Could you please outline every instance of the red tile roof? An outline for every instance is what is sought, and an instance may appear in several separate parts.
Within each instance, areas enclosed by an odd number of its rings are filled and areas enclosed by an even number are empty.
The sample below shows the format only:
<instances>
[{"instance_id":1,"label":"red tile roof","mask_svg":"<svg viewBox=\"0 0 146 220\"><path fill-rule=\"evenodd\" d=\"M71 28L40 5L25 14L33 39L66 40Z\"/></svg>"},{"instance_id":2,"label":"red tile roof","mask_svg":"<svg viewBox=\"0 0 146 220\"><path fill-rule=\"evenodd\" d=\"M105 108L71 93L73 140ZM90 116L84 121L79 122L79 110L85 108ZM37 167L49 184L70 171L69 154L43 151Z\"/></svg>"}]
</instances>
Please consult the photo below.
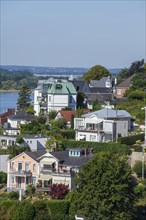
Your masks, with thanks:
<instances>
[{"instance_id":1,"label":"red tile roof","mask_svg":"<svg viewBox=\"0 0 146 220\"><path fill-rule=\"evenodd\" d=\"M72 114L75 118L77 115L77 111L75 110L60 110L59 112L62 117L68 122L71 122ZM85 109L84 111L83 109L83 114L86 113L90 112L90 110L89 109Z\"/></svg>"}]
</instances>

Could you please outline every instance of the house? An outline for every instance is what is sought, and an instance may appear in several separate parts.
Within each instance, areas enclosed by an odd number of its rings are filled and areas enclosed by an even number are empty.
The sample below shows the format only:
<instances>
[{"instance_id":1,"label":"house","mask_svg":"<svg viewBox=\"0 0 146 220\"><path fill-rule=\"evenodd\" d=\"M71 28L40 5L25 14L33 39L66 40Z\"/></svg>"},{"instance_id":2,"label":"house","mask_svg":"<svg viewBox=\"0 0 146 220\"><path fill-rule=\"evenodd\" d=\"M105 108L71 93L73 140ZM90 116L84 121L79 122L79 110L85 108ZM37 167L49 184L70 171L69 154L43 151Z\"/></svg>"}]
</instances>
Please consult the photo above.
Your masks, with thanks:
<instances>
[{"instance_id":1,"label":"house","mask_svg":"<svg viewBox=\"0 0 146 220\"><path fill-rule=\"evenodd\" d=\"M106 76L108 77L103 77L99 80L92 80L90 81L90 85L88 86L92 87L103 88L107 88L112 89L114 84L114 79L110 76Z\"/></svg>"},{"instance_id":2,"label":"house","mask_svg":"<svg viewBox=\"0 0 146 220\"><path fill-rule=\"evenodd\" d=\"M34 152L24 152L11 159L8 163L7 189L9 191L22 189L20 190L27 190L28 184L32 184L37 187L38 190L49 191L49 186L55 183L59 184L61 183L69 186L69 189L72 189L74 186L73 180L75 176L79 171L83 164L84 164L94 155L89 151L81 149L69 149L71 150L59 151L49 152L42 150Z\"/></svg>"},{"instance_id":3,"label":"house","mask_svg":"<svg viewBox=\"0 0 146 220\"><path fill-rule=\"evenodd\" d=\"M0 173L1 171L7 173L7 168L9 156L8 154L1 154L0 157Z\"/></svg>"},{"instance_id":4,"label":"house","mask_svg":"<svg viewBox=\"0 0 146 220\"><path fill-rule=\"evenodd\" d=\"M64 118L67 122L67 127L70 128L71 126L72 120L74 120L74 117L77 117L78 113L76 110L62 110L58 111L58 112L55 118L56 120L62 118ZM88 109L83 109L83 112L84 114L90 112L90 110Z\"/></svg>"},{"instance_id":5,"label":"house","mask_svg":"<svg viewBox=\"0 0 146 220\"><path fill-rule=\"evenodd\" d=\"M62 109L63 108L68 107L74 110L76 109L76 99L77 93L75 88L72 82L65 80L57 79L51 78L44 82L40 82L39 80L39 84L37 87L34 91L34 109L36 113L37 117L40 114L45 114L53 110L58 111Z\"/></svg>"},{"instance_id":6,"label":"house","mask_svg":"<svg viewBox=\"0 0 146 220\"><path fill-rule=\"evenodd\" d=\"M130 77L126 79L115 87L115 94L116 98L120 98L124 97L124 95L126 91L131 85L132 80L134 76L133 74L131 77L130 75Z\"/></svg>"},{"instance_id":7,"label":"house","mask_svg":"<svg viewBox=\"0 0 146 220\"><path fill-rule=\"evenodd\" d=\"M94 87L90 88L90 93L86 93L86 97L87 107L90 109L92 109L92 104L94 100L96 100L101 104L105 104L107 102L112 102L114 99L114 95L111 89L107 88L101 88Z\"/></svg>"},{"instance_id":8,"label":"house","mask_svg":"<svg viewBox=\"0 0 146 220\"><path fill-rule=\"evenodd\" d=\"M74 121L74 128L76 132L75 136L76 140L94 141L97 142L110 142L117 141L118 136L128 136L128 132L132 130L133 128L133 124L132 117L129 113L124 110L115 110L107 108L104 108L104 109L86 114L82 115L82 117L80 118L75 118Z\"/></svg>"},{"instance_id":9,"label":"house","mask_svg":"<svg viewBox=\"0 0 146 220\"><path fill-rule=\"evenodd\" d=\"M50 138L45 136L44 136L40 134L38 135L22 135L20 136L19 134L19 137L22 137L24 141L21 145L20 143L21 146L29 146L31 150L31 151L35 151L43 149L45 149L45 147L46 141ZM5 148L7 148L9 146L19 145L17 142L16 139L17 141L17 136L7 135L1 135L0 138L0 147Z\"/></svg>"},{"instance_id":10,"label":"house","mask_svg":"<svg viewBox=\"0 0 146 220\"><path fill-rule=\"evenodd\" d=\"M24 124L28 122L32 122L30 121L34 120L34 116L31 114L25 112L25 110L19 110L21 111L17 111L13 114L9 116L8 117L7 123L4 126L4 135L18 135L20 132L20 124Z\"/></svg>"},{"instance_id":11,"label":"house","mask_svg":"<svg viewBox=\"0 0 146 220\"><path fill-rule=\"evenodd\" d=\"M15 113L15 109L8 108L6 112L0 114L0 125L5 125L3 124L7 123L8 117L9 116Z\"/></svg>"}]
</instances>

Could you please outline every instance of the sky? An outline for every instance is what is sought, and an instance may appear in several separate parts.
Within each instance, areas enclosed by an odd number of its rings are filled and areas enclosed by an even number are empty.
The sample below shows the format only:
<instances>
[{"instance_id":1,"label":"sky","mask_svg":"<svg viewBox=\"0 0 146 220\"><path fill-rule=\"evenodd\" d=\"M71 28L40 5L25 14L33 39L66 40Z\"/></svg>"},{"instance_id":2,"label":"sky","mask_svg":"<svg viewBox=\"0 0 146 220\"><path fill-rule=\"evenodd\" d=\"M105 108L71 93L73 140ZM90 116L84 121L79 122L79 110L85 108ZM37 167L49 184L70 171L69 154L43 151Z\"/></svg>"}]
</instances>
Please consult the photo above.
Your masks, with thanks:
<instances>
[{"instance_id":1,"label":"sky","mask_svg":"<svg viewBox=\"0 0 146 220\"><path fill-rule=\"evenodd\" d=\"M0 0L1 19L0 20L0 65L7 65L39 66L54 67L85 67L89 68L95 65L101 65L107 68L120 68L129 67L132 62L146 58L146 1L144 0L112 0L101 0L103 1L96 0L92 1L92 0L81 1L77 0L56 1L46 0Z\"/></svg>"}]
</instances>

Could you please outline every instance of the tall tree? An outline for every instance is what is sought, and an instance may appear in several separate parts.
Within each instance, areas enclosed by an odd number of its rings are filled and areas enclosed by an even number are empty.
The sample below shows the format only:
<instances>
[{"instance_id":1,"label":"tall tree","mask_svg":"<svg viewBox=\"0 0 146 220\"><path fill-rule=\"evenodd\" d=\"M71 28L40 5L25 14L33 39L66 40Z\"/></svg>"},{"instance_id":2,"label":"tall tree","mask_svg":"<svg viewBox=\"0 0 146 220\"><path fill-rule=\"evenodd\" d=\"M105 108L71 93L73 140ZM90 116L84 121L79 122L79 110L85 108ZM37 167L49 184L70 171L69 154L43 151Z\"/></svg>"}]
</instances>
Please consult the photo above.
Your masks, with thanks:
<instances>
[{"instance_id":1,"label":"tall tree","mask_svg":"<svg viewBox=\"0 0 146 220\"><path fill-rule=\"evenodd\" d=\"M71 201L71 210L76 212L73 213L81 214L85 216L85 219L96 220L102 219L109 220L117 220L115 219L129 220L133 218L134 210L134 206L136 201L136 197L134 191L135 185L135 181L131 174L131 170L127 163L127 159L119 156L113 153L100 153L88 161L88 163L83 166L82 171L78 175L75 181L77 188L74 190Z\"/></svg>"},{"instance_id":2,"label":"tall tree","mask_svg":"<svg viewBox=\"0 0 146 220\"><path fill-rule=\"evenodd\" d=\"M88 81L89 82L91 80L98 80L102 78L103 77L111 75L109 71L104 67L100 65L95 65L97 66L93 66L88 72L83 75L83 79Z\"/></svg>"},{"instance_id":3,"label":"tall tree","mask_svg":"<svg viewBox=\"0 0 146 220\"><path fill-rule=\"evenodd\" d=\"M22 87L19 92L19 95L17 103L17 109L20 110L25 109L29 106L31 101L30 97L31 91L27 86L22 86Z\"/></svg>"}]
</instances>

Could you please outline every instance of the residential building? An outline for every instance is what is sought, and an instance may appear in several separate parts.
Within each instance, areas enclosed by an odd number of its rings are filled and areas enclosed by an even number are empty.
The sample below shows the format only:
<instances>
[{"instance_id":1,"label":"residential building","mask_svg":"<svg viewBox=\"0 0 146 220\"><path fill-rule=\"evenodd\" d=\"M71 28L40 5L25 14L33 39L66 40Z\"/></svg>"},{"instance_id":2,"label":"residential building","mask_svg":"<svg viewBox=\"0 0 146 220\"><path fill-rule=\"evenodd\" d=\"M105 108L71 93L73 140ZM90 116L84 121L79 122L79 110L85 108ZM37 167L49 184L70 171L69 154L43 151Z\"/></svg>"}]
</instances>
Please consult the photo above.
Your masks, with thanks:
<instances>
[{"instance_id":1,"label":"residential building","mask_svg":"<svg viewBox=\"0 0 146 220\"><path fill-rule=\"evenodd\" d=\"M0 125L2 125L3 126L6 122L7 124L8 116L9 116L15 113L15 109L8 108L7 111L0 114Z\"/></svg>"},{"instance_id":2,"label":"residential building","mask_svg":"<svg viewBox=\"0 0 146 220\"><path fill-rule=\"evenodd\" d=\"M115 94L116 98L123 98L127 89L131 86L132 80L134 76L133 74L132 76L131 76L120 83L115 87Z\"/></svg>"},{"instance_id":3,"label":"residential building","mask_svg":"<svg viewBox=\"0 0 146 220\"><path fill-rule=\"evenodd\" d=\"M7 117L7 123L5 123L4 127L3 125L4 131L4 135L16 135L20 134L20 124L24 124L32 121L33 119L34 121L34 116L31 114L25 112L25 110L19 110L21 111L16 111L15 113L10 115L10 116Z\"/></svg>"},{"instance_id":4,"label":"residential building","mask_svg":"<svg viewBox=\"0 0 146 220\"><path fill-rule=\"evenodd\" d=\"M77 110L61 110L59 111L58 112L55 118L56 120L62 118L64 118L67 122L67 127L70 128L71 126L72 119L74 122L74 118L77 117L78 113L77 114ZM83 109L83 112L84 114L90 112L90 110L88 109Z\"/></svg>"},{"instance_id":5,"label":"residential building","mask_svg":"<svg viewBox=\"0 0 146 220\"><path fill-rule=\"evenodd\" d=\"M97 142L110 142L117 141L118 136L128 136L129 130L130 132L133 128L133 122L132 117L129 113L124 110L115 110L107 108L104 108L104 109L86 114L82 115L82 117L80 118L75 118L74 121L74 128L76 132L76 140L94 141Z\"/></svg>"},{"instance_id":6,"label":"residential building","mask_svg":"<svg viewBox=\"0 0 146 220\"><path fill-rule=\"evenodd\" d=\"M51 78L50 77L47 81L43 82L40 82L39 80L38 86L34 91L34 109L37 116L40 114L45 114L53 110L58 111L62 109L63 108L68 107L74 110L76 109L76 99L77 93L73 83L66 80L62 80Z\"/></svg>"},{"instance_id":7,"label":"residential building","mask_svg":"<svg viewBox=\"0 0 146 220\"><path fill-rule=\"evenodd\" d=\"M19 137L22 137L24 141L20 146L29 146L31 150L31 151L35 151L45 149L45 147L46 141L51 137L47 137L40 134L41 135L22 135L20 136L19 134ZM19 145L16 141L18 136L6 135L1 135L0 138L0 147L5 148L7 148L9 146Z\"/></svg>"},{"instance_id":8,"label":"residential building","mask_svg":"<svg viewBox=\"0 0 146 220\"><path fill-rule=\"evenodd\" d=\"M7 168L9 156L8 154L1 154L0 157L0 173L1 171L7 173Z\"/></svg>"},{"instance_id":9,"label":"residential building","mask_svg":"<svg viewBox=\"0 0 146 220\"><path fill-rule=\"evenodd\" d=\"M86 163L94 155L90 151L79 149L69 149L71 150L49 152L45 151L28 152L24 152L13 158L8 162L8 170L7 187L8 191L14 190L18 190L20 189L26 191L28 184L32 184L37 187L38 190L49 191L49 186L55 183L59 184L61 183L69 186L69 190L70 189L74 188L73 180L76 174L81 169L82 165Z\"/></svg>"}]
</instances>

